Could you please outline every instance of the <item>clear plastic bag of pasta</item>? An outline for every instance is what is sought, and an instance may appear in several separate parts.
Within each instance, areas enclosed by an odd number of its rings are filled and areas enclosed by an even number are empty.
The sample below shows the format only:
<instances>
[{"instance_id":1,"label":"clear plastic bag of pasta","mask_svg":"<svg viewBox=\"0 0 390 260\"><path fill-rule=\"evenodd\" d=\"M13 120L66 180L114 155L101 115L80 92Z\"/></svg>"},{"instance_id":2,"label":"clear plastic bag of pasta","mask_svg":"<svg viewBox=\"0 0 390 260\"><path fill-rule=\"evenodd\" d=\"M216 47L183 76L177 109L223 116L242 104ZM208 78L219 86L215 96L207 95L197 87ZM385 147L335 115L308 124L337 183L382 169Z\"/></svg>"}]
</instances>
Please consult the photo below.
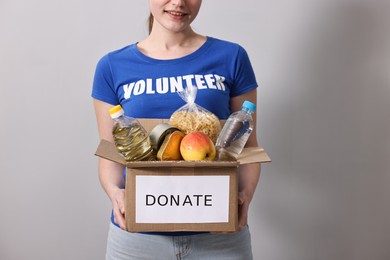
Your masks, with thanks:
<instances>
[{"instance_id":1,"label":"clear plastic bag of pasta","mask_svg":"<svg viewBox=\"0 0 390 260\"><path fill-rule=\"evenodd\" d=\"M211 140L215 143L221 130L221 126L219 118L214 114L206 109L196 104L195 101L197 93L197 87L193 86L189 86L182 91L178 92L179 96L187 103L175 111L171 116L169 120L169 124L176 127L184 133L187 134L194 131L199 131L204 133L209 136Z\"/></svg>"}]
</instances>

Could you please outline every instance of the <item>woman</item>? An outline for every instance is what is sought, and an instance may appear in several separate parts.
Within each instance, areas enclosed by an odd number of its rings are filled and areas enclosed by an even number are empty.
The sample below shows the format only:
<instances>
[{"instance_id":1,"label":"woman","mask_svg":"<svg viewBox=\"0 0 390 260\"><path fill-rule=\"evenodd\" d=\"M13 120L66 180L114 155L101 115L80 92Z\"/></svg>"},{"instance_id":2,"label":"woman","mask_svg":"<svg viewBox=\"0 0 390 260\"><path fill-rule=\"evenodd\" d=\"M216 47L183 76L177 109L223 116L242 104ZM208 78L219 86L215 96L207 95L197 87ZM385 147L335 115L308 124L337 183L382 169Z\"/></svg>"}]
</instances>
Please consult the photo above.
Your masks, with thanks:
<instances>
[{"instance_id":1,"label":"woman","mask_svg":"<svg viewBox=\"0 0 390 260\"><path fill-rule=\"evenodd\" d=\"M248 57L244 49L236 44L201 35L193 31L190 25L196 17L201 6L202 0L150 0L150 34L146 39L107 54L98 63L95 75L92 94L97 119L100 138L113 141L111 131L113 122L108 113L109 109L115 105L121 104L127 115L137 118L169 118L173 112L184 104L176 92L190 84L198 87L196 103L214 113L221 119L227 119L231 112L239 110L244 100L249 100L256 104L256 91L257 85L254 73ZM106 259L252 259L250 235L247 223L249 205L254 194L260 175L260 164L251 164L239 168L239 232L226 234L222 233L184 233L146 234L124 232L125 225L124 216L124 189L123 166L104 159L99 159L99 177L101 184L111 201L113 209L112 221L108 237ZM258 146L255 128L245 146ZM254 113L255 124L256 126L256 113Z\"/></svg>"}]
</instances>

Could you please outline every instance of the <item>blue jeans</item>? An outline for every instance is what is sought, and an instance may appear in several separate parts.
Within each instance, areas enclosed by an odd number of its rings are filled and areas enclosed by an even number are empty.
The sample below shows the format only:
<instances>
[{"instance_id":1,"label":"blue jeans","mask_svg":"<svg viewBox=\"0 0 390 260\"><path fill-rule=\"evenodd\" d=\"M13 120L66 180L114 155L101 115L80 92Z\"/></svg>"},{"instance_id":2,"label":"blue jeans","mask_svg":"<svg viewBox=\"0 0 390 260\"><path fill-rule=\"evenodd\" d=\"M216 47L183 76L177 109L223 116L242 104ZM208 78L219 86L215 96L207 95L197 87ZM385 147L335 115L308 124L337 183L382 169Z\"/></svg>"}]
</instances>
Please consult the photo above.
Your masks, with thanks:
<instances>
[{"instance_id":1,"label":"blue jeans","mask_svg":"<svg viewBox=\"0 0 390 260\"><path fill-rule=\"evenodd\" d=\"M210 234L208 233L183 236L156 235L150 234L130 233L119 228L111 223L107 243L106 260L125 260L140 259L144 260L148 259L153 260L193 260L197 259L206 260L208 259L213 260L223 259L224 260L249 260L253 259L251 247L251 239L249 229L247 226L237 233L221 234Z\"/></svg>"}]
</instances>

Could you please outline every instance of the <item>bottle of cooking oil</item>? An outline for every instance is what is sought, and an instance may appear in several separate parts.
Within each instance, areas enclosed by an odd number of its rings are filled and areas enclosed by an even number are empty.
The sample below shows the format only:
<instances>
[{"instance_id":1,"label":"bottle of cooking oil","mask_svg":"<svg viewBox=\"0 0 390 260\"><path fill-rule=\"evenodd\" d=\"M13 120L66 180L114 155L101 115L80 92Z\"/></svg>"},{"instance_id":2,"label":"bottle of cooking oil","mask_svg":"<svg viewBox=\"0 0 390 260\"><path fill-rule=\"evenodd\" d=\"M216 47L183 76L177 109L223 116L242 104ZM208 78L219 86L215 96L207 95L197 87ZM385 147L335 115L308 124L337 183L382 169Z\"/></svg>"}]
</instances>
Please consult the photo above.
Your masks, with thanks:
<instances>
[{"instance_id":1,"label":"bottle of cooking oil","mask_svg":"<svg viewBox=\"0 0 390 260\"><path fill-rule=\"evenodd\" d=\"M153 154L153 150L150 143L149 135L139 122L139 121L134 118L126 116L121 106L117 105L109 110L109 112L113 120L115 121L113 127L112 132L115 144L119 152L124 158L127 161L142 161L153 160L154 156Z\"/></svg>"},{"instance_id":2,"label":"bottle of cooking oil","mask_svg":"<svg viewBox=\"0 0 390 260\"><path fill-rule=\"evenodd\" d=\"M253 119L251 114L255 111L256 105L251 102L246 100L242 105L242 109L231 114L227 120L216 142L217 160L235 160L242 151L253 129Z\"/></svg>"}]
</instances>

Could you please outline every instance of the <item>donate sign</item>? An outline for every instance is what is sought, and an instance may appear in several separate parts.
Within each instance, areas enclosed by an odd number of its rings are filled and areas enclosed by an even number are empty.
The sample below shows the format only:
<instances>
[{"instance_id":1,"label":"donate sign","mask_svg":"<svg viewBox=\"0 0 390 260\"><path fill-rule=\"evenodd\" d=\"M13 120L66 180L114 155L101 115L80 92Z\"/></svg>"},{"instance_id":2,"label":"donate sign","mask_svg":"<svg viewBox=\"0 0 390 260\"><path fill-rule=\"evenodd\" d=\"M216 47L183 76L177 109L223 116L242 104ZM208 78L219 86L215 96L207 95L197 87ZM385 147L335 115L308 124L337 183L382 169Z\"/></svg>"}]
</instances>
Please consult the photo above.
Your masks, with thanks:
<instances>
[{"instance_id":1,"label":"donate sign","mask_svg":"<svg viewBox=\"0 0 390 260\"><path fill-rule=\"evenodd\" d=\"M135 196L136 204L135 211L135 223L220 223L229 222L229 194L230 180L229 176L160 176L136 175Z\"/></svg>"}]
</instances>

